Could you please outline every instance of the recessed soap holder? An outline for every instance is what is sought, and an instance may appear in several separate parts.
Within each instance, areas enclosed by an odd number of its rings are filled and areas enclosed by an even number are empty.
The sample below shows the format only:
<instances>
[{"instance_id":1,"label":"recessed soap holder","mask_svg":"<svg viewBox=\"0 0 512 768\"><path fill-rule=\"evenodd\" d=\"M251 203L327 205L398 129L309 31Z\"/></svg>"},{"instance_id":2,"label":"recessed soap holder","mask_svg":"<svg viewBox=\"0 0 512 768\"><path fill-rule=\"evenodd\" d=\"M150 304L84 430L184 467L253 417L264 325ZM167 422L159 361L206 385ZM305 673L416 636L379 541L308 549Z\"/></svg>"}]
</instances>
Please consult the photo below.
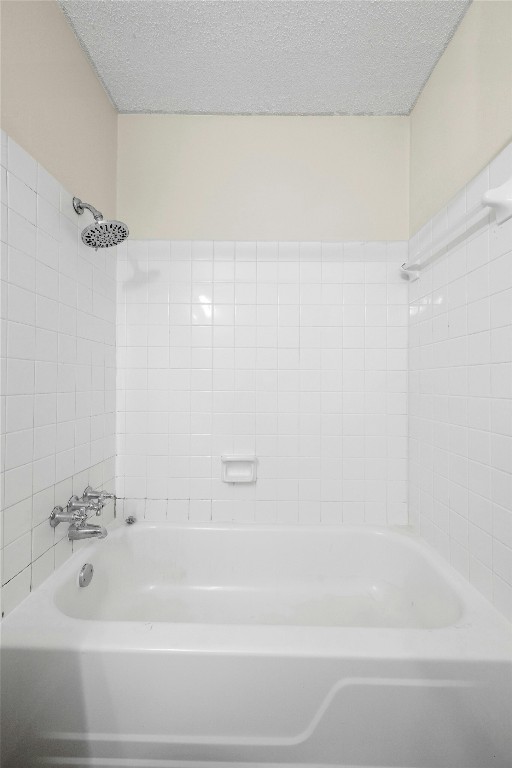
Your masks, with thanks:
<instances>
[{"instance_id":1,"label":"recessed soap holder","mask_svg":"<svg viewBox=\"0 0 512 768\"><path fill-rule=\"evenodd\" d=\"M251 455L221 455L222 469L222 481L228 483L252 483L256 481L257 475L257 460L255 456Z\"/></svg>"}]
</instances>

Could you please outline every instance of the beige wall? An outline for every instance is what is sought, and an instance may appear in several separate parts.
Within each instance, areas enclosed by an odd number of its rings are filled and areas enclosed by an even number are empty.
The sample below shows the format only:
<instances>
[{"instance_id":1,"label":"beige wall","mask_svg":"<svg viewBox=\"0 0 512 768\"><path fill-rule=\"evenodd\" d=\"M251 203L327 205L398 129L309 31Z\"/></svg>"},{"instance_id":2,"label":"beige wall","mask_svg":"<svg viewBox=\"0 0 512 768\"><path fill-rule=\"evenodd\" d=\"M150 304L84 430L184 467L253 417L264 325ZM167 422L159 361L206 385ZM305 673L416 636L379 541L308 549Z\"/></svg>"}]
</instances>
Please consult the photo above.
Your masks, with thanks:
<instances>
[{"instance_id":1,"label":"beige wall","mask_svg":"<svg viewBox=\"0 0 512 768\"><path fill-rule=\"evenodd\" d=\"M501 150L512 138L512 2L508 0L475 0L429 79L411 115L410 199L411 213L411 234L433 215Z\"/></svg>"},{"instance_id":2,"label":"beige wall","mask_svg":"<svg viewBox=\"0 0 512 768\"><path fill-rule=\"evenodd\" d=\"M118 216L127 222L135 238L305 240L379 240L408 238L408 119L404 117L253 117L142 115L120 115L118 141Z\"/></svg>"},{"instance_id":3,"label":"beige wall","mask_svg":"<svg viewBox=\"0 0 512 768\"><path fill-rule=\"evenodd\" d=\"M512 0L475 0L428 80L410 117L249 117L120 115L119 124L118 213L129 222L135 237L283 239L366 239L407 238L441 208L512 139Z\"/></svg>"},{"instance_id":4,"label":"beige wall","mask_svg":"<svg viewBox=\"0 0 512 768\"><path fill-rule=\"evenodd\" d=\"M249 117L130 115L117 116L55 0L1 0L2 74L1 109L2 127L71 191L114 216L116 205L116 158L118 216L128 222L134 237L222 239L404 239L411 233L424 223L512 139L512 0L475 0L428 81L410 117Z\"/></svg>"},{"instance_id":5,"label":"beige wall","mask_svg":"<svg viewBox=\"0 0 512 768\"><path fill-rule=\"evenodd\" d=\"M37 160L71 192L91 202L109 216L115 215L117 115L55 0L2 0L1 5L1 65L1 123L4 130Z\"/></svg>"}]
</instances>

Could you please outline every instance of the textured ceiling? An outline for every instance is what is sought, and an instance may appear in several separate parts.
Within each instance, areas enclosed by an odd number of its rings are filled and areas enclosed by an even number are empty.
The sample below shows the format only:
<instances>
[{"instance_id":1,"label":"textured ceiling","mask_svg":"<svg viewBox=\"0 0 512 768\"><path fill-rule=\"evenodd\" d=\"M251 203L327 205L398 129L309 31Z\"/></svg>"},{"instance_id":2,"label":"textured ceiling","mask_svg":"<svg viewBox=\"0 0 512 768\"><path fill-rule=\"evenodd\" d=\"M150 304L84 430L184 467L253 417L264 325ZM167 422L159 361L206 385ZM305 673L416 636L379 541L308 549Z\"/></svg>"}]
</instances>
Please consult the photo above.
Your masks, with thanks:
<instances>
[{"instance_id":1,"label":"textured ceiling","mask_svg":"<svg viewBox=\"0 0 512 768\"><path fill-rule=\"evenodd\" d=\"M469 5L469 0L166 0L61 0L62 8L118 111L137 112L232 114L408 114L429 75Z\"/></svg>"}]
</instances>

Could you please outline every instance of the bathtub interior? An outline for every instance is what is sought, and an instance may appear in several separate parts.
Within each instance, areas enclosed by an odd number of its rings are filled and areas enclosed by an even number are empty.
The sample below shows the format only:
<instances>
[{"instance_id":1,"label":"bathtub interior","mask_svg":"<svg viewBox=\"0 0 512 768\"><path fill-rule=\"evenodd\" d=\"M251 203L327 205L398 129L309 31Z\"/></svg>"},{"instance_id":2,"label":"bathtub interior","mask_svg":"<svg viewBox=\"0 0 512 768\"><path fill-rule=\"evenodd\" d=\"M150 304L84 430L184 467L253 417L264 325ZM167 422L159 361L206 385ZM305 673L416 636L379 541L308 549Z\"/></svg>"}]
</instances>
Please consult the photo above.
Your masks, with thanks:
<instances>
[{"instance_id":1,"label":"bathtub interior","mask_svg":"<svg viewBox=\"0 0 512 768\"><path fill-rule=\"evenodd\" d=\"M343 529L298 531L290 528L268 530L249 526L233 528L210 526L180 528L168 525L140 524L121 528L100 545L84 550L84 560L94 566L94 577L87 588L79 588L76 568L55 592L56 608L69 617L88 620L254 625L277 625L351 627L437 628L454 624L462 614L461 600L443 573L405 536L379 530L369 531Z\"/></svg>"}]
</instances>

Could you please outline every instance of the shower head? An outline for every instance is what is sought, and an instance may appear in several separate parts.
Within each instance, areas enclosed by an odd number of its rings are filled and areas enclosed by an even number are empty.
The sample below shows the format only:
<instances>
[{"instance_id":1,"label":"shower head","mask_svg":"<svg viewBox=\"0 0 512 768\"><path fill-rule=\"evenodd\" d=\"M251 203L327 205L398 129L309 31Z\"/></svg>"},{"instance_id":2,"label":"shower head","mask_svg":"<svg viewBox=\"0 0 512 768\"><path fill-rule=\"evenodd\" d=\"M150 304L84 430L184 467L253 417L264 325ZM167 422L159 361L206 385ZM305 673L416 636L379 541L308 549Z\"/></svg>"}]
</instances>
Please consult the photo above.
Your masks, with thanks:
<instances>
[{"instance_id":1,"label":"shower head","mask_svg":"<svg viewBox=\"0 0 512 768\"><path fill-rule=\"evenodd\" d=\"M84 244L95 249L112 247L123 241L128 237L129 233L128 227L122 222L118 221L105 221L102 214L90 204L83 202L78 198L74 196L73 201L74 210L81 216L86 208L91 211L95 220L94 223L88 226L82 231L81 238Z\"/></svg>"},{"instance_id":2,"label":"shower head","mask_svg":"<svg viewBox=\"0 0 512 768\"><path fill-rule=\"evenodd\" d=\"M81 238L84 244L97 250L99 248L106 248L114 246L126 239L130 232L124 223L117 221L98 221L86 227L82 232Z\"/></svg>"}]
</instances>

